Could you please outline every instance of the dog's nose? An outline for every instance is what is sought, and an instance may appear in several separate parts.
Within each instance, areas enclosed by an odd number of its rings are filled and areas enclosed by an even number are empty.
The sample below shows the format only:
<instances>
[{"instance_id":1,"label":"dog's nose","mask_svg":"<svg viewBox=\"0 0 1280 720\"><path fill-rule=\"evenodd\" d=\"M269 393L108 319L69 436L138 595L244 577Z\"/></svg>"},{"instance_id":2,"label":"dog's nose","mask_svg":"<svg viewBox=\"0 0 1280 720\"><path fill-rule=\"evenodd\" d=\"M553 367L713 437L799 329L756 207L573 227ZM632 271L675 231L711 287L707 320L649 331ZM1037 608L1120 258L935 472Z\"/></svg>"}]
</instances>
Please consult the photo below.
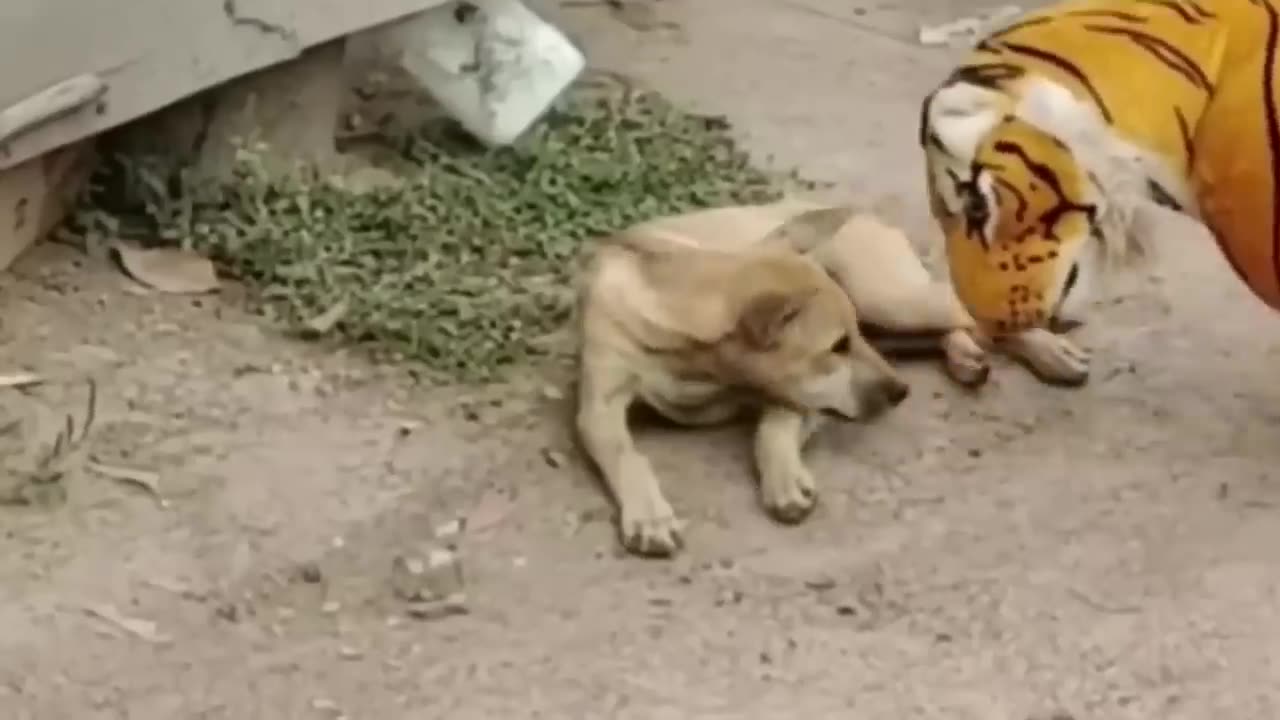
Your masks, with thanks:
<instances>
[{"instance_id":1,"label":"dog's nose","mask_svg":"<svg viewBox=\"0 0 1280 720\"><path fill-rule=\"evenodd\" d=\"M888 380L883 383L882 388L883 393L890 405L896 406L903 402L909 395L909 387L907 384L897 380Z\"/></svg>"}]
</instances>

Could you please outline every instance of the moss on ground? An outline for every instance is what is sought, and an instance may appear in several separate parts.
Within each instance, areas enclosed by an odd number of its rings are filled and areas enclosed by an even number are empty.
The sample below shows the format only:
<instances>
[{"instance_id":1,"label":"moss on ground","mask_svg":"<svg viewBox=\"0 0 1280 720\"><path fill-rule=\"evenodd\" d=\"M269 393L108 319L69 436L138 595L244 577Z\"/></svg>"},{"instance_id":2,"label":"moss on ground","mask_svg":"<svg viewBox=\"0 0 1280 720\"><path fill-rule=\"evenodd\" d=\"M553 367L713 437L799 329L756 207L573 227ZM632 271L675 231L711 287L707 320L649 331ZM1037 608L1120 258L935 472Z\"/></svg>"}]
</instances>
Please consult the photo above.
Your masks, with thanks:
<instances>
[{"instance_id":1,"label":"moss on ground","mask_svg":"<svg viewBox=\"0 0 1280 720\"><path fill-rule=\"evenodd\" d=\"M479 382L500 379L507 371L556 352L555 344L544 341L570 318L579 254L591 239L654 216L729 203L762 202L778 197L786 179L756 168L735 141L725 119L682 112L655 93L630 91L574 93L514 147L490 150L479 147L450 122L433 122L397 145L398 152L422 171L400 182L356 189L342 178L270 177L252 152L241 151L235 181L212 192L187 192L146 169L144 159L117 156L102 165L79 219L82 234L105 222L113 232L188 246L206 254L252 289L257 307L289 329L361 344L394 358L420 363L441 380ZM125 194L103 190L128 184ZM124 196L142 199L121 205Z\"/></svg>"}]
</instances>

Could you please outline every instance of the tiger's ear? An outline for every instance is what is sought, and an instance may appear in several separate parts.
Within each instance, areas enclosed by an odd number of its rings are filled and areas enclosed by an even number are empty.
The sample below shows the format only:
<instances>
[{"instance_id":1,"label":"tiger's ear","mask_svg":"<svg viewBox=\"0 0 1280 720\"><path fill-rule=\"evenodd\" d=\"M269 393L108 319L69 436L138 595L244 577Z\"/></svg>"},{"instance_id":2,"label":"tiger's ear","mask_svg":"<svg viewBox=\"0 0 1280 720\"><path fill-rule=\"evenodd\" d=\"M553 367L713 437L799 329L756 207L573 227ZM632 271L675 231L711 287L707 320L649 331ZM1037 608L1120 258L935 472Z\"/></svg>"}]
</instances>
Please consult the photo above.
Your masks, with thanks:
<instances>
[{"instance_id":1,"label":"tiger's ear","mask_svg":"<svg viewBox=\"0 0 1280 720\"><path fill-rule=\"evenodd\" d=\"M833 206L806 210L790 218L767 234L760 243L764 245L783 245L801 254L807 254L834 236L849 220L855 213L854 208L847 206Z\"/></svg>"},{"instance_id":2,"label":"tiger's ear","mask_svg":"<svg viewBox=\"0 0 1280 720\"><path fill-rule=\"evenodd\" d=\"M1013 114L1019 118L1065 143L1076 153L1083 147L1096 146L1100 149L1106 146L1110 133L1109 124L1097 107L1081 101L1069 90L1059 84L1040 80L1032 80L1027 83Z\"/></svg>"},{"instance_id":3,"label":"tiger's ear","mask_svg":"<svg viewBox=\"0 0 1280 720\"><path fill-rule=\"evenodd\" d=\"M763 291L749 298L740 312L736 329L737 333L748 347L755 350L769 350L779 346L781 333L800 313L809 298L808 293L786 293L775 291Z\"/></svg>"},{"instance_id":4,"label":"tiger's ear","mask_svg":"<svg viewBox=\"0 0 1280 720\"><path fill-rule=\"evenodd\" d=\"M926 133L936 138L951 157L966 162L971 160L980 142L1006 116L1002 103L1007 102L1001 94L989 89L961 82L939 89L929 97L925 111Z\"/></svg>"}]
</instances>

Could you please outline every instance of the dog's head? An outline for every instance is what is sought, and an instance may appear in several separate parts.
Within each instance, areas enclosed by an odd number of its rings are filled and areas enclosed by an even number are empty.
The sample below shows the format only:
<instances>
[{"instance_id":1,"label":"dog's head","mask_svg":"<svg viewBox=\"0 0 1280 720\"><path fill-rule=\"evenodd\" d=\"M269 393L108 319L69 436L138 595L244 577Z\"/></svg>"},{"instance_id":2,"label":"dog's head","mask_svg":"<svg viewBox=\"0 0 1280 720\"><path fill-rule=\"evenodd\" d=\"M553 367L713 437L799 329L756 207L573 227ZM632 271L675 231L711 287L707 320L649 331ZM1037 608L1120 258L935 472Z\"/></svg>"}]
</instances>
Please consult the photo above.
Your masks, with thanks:
<instances>
[{"instance_id":1,"label":"dog's head","mask_svg":"<svg viewBox=\"0 0 1280 720\"><path fill-rule=\"evenodd\" d=\"M770 234L759 246L760 254L744 264L735 282L741 289L733 312L737 322L717 348L722 361L743 382L775 402L801 410L829 413L845 419L865 418L903 401L908 393L908 386L861 334L855 309L848 295L812 256L812 252L839 230L852 214L848 208L825 208L803 212Z\"/></svg>"}]
</instances>

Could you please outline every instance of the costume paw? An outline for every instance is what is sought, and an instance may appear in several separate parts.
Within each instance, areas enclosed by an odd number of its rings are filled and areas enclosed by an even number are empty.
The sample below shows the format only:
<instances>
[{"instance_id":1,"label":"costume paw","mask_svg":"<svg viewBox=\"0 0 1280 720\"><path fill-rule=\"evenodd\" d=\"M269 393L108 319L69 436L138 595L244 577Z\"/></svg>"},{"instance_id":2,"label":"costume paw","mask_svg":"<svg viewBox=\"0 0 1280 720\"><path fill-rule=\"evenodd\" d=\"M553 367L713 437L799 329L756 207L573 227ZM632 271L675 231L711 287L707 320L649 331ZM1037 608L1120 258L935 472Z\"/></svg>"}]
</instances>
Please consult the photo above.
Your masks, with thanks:
<instances>
[{"instance_id":1,"label":"costume paw","mask_svg":"<svg viewBox=\"0 0 1280 720\"><path fill-rule=\"evenodd\" d=\"M1064 337L1042 329L1033 329L1006 341L1009 352L1025 363L1038 378L1046 383L1068 386L1079 386L1087 382L1092 354Z\"/></svg>"}]
</instances>

